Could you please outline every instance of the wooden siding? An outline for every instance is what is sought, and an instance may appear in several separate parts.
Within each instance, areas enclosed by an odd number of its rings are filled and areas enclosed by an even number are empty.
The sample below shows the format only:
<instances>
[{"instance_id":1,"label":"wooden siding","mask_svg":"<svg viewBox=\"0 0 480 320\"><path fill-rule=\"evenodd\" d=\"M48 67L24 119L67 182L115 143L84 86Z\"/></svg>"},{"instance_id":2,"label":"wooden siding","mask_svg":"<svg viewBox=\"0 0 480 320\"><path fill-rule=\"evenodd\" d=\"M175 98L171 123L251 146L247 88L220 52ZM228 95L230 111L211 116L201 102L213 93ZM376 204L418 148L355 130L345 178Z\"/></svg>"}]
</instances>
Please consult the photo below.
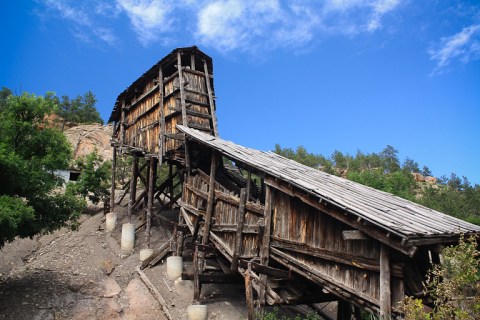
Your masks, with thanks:
<instances>
[{"instance_id":1,"label":"wooden siding","mask_svg":"<svg viewBox=\"0 0 480 320\"><path fill-rule=\"evenodd\" d=\"M171 159L183 161L185 144L184 143L184 135L178 131L176 125L180 124L200 130L208 134L216 134L215 103L213 97L213 68L211 59L195 47L177 49L164 58L138 79L118 97L113 111L109 121L115 121L113 140L116 145L124 150L132 150L156 156L172 154Z\"/></svg>"},{"instance_id":2,"label":"wooden siding","mask_svg":"<svg viewBox=\"0 0 480 320\"><path fill-rule=\"evenodd\" d=\"M266 174L276 178L320 200L331 204L383 230L385 235L393 234L398 236L406 246L437 243L443 243L451 237L457 237L462 233L469 233L480 234L480 227L475 225L390 194L308 167L273 153L256 150L238 145L233 143L183 126L179 126L180 131L184 132L190 137L220 152L229 158L252 167Z\"/></svg>"},{"instance_id":3,"label":"wooden siding","mask_svg":"<svg viewBox=\"0 0 480 320\"><path fill-rule=\"evenodd\" d=\"M238 210L240 202L238 195L222 186L218 182L215 185L215 201L214 210L212 218L211 235L222 245L222 249L228 254L227 257L230 261L234 253L236 229L238 224ZM185 210L187 223L190 227L193 234L194 227L197 222L198 217L203 215L207 206L207 200L209 184L209 176L199 170L196 175L188 177L184 184L182 198L180 204ZM238 256L243 259L249 259L258 256L259 246L258 236L261 219L263 215L263 206L254 202L247 201L244 219L244 225L242 235L242 250Z\"/></svg>"},{"instance_id":4,"label":"wooden siding","mask_svg":"<svg viewBox=\"0 0 480 320\"><path fill-rule=\"evenodd\" d=\"M336 220L324 213L304 203L298 199L277 191L275 198L273 214L273 226L270 257L282 263L282 258L287 259L306 272L313 273L338 287L356 296L378 306L380 283L379 285L380 269L379 262L380 242L371 238L363 240L344 240L341 232L352 228ZM392 304L394 305L402 299L404 294L403 285L403 263L393 262L394 275L393 280L396 285L392 291Z\"/></svg>"}]
</instances>

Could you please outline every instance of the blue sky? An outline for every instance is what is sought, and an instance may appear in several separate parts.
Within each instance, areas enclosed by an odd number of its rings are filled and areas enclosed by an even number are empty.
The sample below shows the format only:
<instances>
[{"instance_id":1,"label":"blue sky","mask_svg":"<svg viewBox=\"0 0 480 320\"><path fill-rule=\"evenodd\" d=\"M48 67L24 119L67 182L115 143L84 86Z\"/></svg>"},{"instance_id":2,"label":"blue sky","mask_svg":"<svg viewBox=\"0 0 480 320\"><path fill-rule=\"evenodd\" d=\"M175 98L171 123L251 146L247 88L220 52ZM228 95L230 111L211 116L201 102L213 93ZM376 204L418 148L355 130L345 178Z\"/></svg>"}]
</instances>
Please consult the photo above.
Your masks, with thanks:
<instances>
[{"instance_id":1,"label":"blue sky","mask_svg":"<svg viewBox=\"0 0 480 320\"><path fill-rule=\"evenodd\" d=\"M480 27L480 5L479 1L387 0L292 0L286 1L262 0L175 0L41 0L35 1L18 0L0 2L1 29L0 84L18 93L25 91L41 95L48 91L73 97L91 90L96 96L102 117L108 119L117 96L146 70L176 47L196 45L213 58L219 129L221 137L249 147L270 151L277 142L283 147L305 146L308 151L328 156L335 150L354 154L359 150L365 153L379 152L388 144L398 149L400 160L409 157L430 168L435 176L448 175L452 172L468 177L471 182L480 183Z\"/></svg>"}]
</instances>

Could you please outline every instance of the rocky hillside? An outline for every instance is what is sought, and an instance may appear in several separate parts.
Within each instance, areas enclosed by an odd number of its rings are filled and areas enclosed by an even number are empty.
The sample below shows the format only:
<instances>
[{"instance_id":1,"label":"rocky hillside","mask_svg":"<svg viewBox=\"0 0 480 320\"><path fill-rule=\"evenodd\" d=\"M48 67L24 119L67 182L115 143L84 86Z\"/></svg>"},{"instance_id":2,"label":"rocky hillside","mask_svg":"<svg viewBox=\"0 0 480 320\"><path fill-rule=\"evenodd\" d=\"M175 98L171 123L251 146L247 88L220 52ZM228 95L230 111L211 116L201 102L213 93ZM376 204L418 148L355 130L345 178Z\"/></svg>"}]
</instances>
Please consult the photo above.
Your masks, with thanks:
<instances>
[{"instance_id":1,"label":"rocky hillside","mask_svg":"<svg viewBox=\"0 0 480 320\"><path fill-rule=\"evenodd\" d=\"M112 125L105 126L98 124L86 124L84 125L79 125L68 128L64 132L72 147L74 159L84 156L92 152L96 149L98 154L102 156L104 160L112 160L112 148L110 144L113 129Z\"/></svg>"}]
</instances>

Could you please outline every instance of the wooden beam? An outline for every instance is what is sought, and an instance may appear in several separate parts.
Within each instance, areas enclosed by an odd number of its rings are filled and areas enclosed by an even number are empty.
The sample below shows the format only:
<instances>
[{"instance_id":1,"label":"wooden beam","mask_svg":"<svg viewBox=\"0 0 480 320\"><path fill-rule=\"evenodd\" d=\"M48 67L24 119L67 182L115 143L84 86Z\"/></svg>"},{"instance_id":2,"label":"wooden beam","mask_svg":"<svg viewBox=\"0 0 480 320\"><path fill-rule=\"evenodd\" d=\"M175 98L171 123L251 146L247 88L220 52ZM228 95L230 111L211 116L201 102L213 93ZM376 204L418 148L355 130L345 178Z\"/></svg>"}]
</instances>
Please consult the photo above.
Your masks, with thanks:
<instances>
[{"instance_id":1,"label":"wooden beam","mask_svg":"<svg viewBox=\"0 0 480 320\"><path fill-rule=\"evenodd\" d=\"M215 182L216 171L217 167L218 157L217 151L213 150L212 151L211 164L210 169L210 173L209 186L207 204L206 212L205 217L205 223L204 227L202 240L202 244L206 245L208 243L212 217L214 209Z\"/></svg>"},{"instance_id":2,"label":"wooden beam","mask_svg":"<svg viewBox=\"0 0 480 320\"><path fill-rule=\"evenodd\" d=\"M157 159L153 157L150 159L149 176L148 194L147 209L147 217L146 222L147 220L146 229L146 236L147 248L150 248L150 240L151 224L151 220L153 212L153 207L154 191L156 178L155 175L157 168Z\"/></svg>"},{"instance_id":3,"label":"wooden beam","mask_svg":"<svg viewBox=\"0 0 480 320\"><path fill-rule=\"evenodd\" d=\"M243 243L242 238L242 234L244 222L245 214L245 208L247 196L246 195L246 189L242 188L240 192L240 196L239 205L237 212L237 217L236 222L237 226L236 231L236 235L234 245L233 255L232 258L231 271L237 271L238 265L238 258L242 251L242 245Z\"/></svg>"},{"instance_id":4,"label":"wooden beam","mask_svg":"<svg viewBox=\"0 0 480 320\"><path fill-rule=\"evenodd\" d=\"M380 248L380 317L383 319L391 319L392 314L391 307L391 281L390 260L389 247L383 244L382 244Z\"/></svg>"},{"instance_id":5,"label":"wooden beam","mask_svg":"<svg viewBox=\"0 0 480 320\"><path fill-rule=\"evenodd\" d=\"M161 66L159 68L159 121L159 141L158 139L159 149L158 155L159 161L158 160L159 164L161 167L163 160L164 155L165 157L165 126L164 103L163 101L164 93L163 70Z\"/></svg>"},{"instance_id":6,"label":"wooden beam","mask_svg":"<svg viewBox=\"0 0 480 320\"><path fill-rule=\"evenodd\" d=\"M122 99L121 115L120 126L120 132L121 144L122 146L125 145L125 112L126 106L125 99Z\"/></svg>"},{"instance_id":7,"label":"wooden beam","mask_svg":"<svg viewBox=\"0 0 480 320\"><path fill-rule=\"evenodd\" d=\"M318 248L313 247L305 244L290 240L287 240L272 236L271 245L272 248L286 250L302 254L311 257L315 257L333 263L339 263L349 267L352 267L356 269L362 269L380 273L380 268L378 260L353 255L342 252ZM403 278L404 275L403 270L403 263L398 263L393 265L392 266L392 275L398 278Z\"/></svg>"},{"instance_id":8,"label":"wooden beam","mask_svg":"<svg viewBox=\"0 0 480 320\"><path fill-rule=\"evenodd\" d=\"M398 251L405 254L410 257L414 256L418 248L414 246L410 246L410 247L402 245L401 241L396 241L392 236L388 237L386 233L383 232L373 225L365 224L353 217L349 216L349 213L331 204L328 204L324 201L311 198L307 194L292 187L287 186L283 183L279 181L276 181L272 178L265 179L265 183L293 197L296 197L305 203L352 227L360 230L369 236L379 241L392 247Z\"/></svg>"},{"instance_id":9,"label":"wooden beam","mask_svg":"<svg viewBox=\"0 0 480 320\"><path fill-rule=\"evenodd\" d=\"M343 240L366 240L370 239L366 234L359 230L343 230L342 233Z\"/></svg>"},{"instance_id":10,"label":"wooden beam","mask_svg":"<svg viewBox=\"0 0 480 320\"><path fill-rule=\"evenodd\" d=\"M256 272L256 273L269 275L273 277L278 278L291 279L293 275L292 274L289 270L284 270L266 266L264 266L255 262L240 260L239 262L239 266L244 269L248 267L249 264L250 266L252 271Z\"/></svg>"},{"instance_id":11,"label":"wooden beam","mask_svg":"<svg viewBox=\"0 0 480 320\"><path fill-rule=\"evenodd\" d=\"M253 290L251 274L252 272L250 263L248 263L247 271L246 269L244 280L245 278L245 289L247 308L248 320L254 320L255 318L254 305L253 294Z\"/></svg>"},{"instance_id":12,"label":"wooden beam","mask_svg":"<svg viewBox=\"0 0 480 320\"><path fill-rule=\"evenodd\" d=\"M269 261L270 247L270 238L272 217L272 213L274 193L274 189L268 185L266 185L265 196L265 202L264 219L265 223L259 255L260 259L260 264L264 266L268 266ZM261 306L265 305L267 281L267 274L260 274L260 281L259 302Z\"/></svg>"},{"instance_id":13,"label":"wooden beam","mask_svg":"<svg viewBox=\"0 0 480 320\"><path fill-rule=\"evenodd\" d=\"M145 273L141 271L139 267L137 267L136 270L139 275L141 279L147 287L152 293L153 295L160 304L164 313L169 320L173 319L169 311L167 304L161 294L149 280Z\"/></svg>"},{"instance_id":14,"label":"wooden beam","mask_svg":"<svg viewBox=\"0 0 480 320\"><path fill-rule=\"evenodd\" d=\"M203 61L206 85L209 98L210 110L212 118L212 120L214 136L218 137L218 132L217 121L215 111L215 102L213 98L213 95L210 83L210 79L206 60L204 59Z\"/></svg>"},{"instance_id":15,"label":"wooden beam","mask_svg":"<svg viewBox=\"0 0 480 320\"><path fill-rule=\"evenodd\" d=\"M131 222L131 218L133 213L134 206L136 198L137 177L138 173L138 157L136 153L133 156L132 165L131 170L132 168L132 177L130 183L130 197L128 205L128 221Z\"/></svg>"},{"instance_id":16,"label":"wooden beam","mask_svg":"<svg viewBox=\"0 0 480 320\"><path fill-rule=\"evenodd\" d=\"M112 157L112 174L111 183L110 202L110 212L114 212L115 199L116 179L116 175L117 155L117 148L113 146Z\"/></svg>"}]
</instances>

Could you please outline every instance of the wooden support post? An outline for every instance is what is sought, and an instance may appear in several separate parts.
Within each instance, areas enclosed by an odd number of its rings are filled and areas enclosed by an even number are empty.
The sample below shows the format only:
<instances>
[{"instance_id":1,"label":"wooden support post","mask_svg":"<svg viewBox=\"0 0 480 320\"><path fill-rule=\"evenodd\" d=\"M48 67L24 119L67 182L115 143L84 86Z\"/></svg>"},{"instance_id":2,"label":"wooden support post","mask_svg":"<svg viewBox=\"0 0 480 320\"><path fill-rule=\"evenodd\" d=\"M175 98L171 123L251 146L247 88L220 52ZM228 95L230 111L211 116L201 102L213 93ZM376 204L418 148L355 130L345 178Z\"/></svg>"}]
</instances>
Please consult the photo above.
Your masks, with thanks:
<instances>
[{"instance_id":1,"label":"wooden support post","mask_svg":"<svg viewBox=\"0 0 480 320\"><path fill-rule=\"evenodd\" d=\"M212 154L210 172L209 186L209 190L207 200L207 207L205 215L205 222L203 228L202 245L207 245L208 243L211 224L211 220L213 215L214 207L215 181L216 172L217 166L217 152L212 149ZM194 265L195 270L194 275L194 300L199 302L201 288L201 284L200 280L199 275L203 274L205 253L204 251L198 253L198 246L195 246ZM200 217L196 218L200 220Z\"/></svg>"},{"instance_id":2,"label":"wooden support post","mask_svg":"<svg viewBox=\"0 0 480 320\"><path fill-rule=\"evenodd\" d=\"M116 179L116 171L117 147L113 146L112 161L112 174L111 183L110 202L110 212L114 212L115 199Z\"/></svg>"},{"instance_id":3,"label":"wooden support post","mask_svg":"<svg viewBox=\"0 0 480 320\"><path fill-rule=\"evenodd\" d=\"M215 103L210 83L210 77L206 60L205 59L203 60L205 77L206 84L209 100L211 116L213 126L214 136L218 137L218 129L216 116L215 109Z\"/></svg>"},{"instance_id":4,"label":"wooden support post","mask_svg":"<svg viewBox=\"0 0 480 320\"><path fill-rule=\"evenodd\" d=\"M164 87L163 72L162 67L159 67L158 84L159 82L159 121L159 131L158 148L159 146L158 155L158 161L159 165L162 165L163 159L164 154L165 156L165 126L164 105L163 101L164 95Z\"/></svg>"},{"instance_id":5,"label":"wooden support post","mask_svg":"<svg viewBox=\"0 0 480 320\"><path fill-rule=\"evenodd\" d=\"M200 274L200 270L203 269L203 261L200 261L199 256L198 246L196 244L193 258L194 274L194 302L199 302L200 298L201 284L199 276ZM200 268L200 263L202 264L202 268Z\"/></svg>"},{"instance_id":6,"label":"wooden support post","mask_svg":"<svg viewBox=\"0 0 480 320\"><path fill-rule=\"evenodd\" d=\"M251 275L251 265L252 264L248 263L248 268L245 274L245 287L246 299L248 316L248 320L254 320L255 318L254 308L253 293L253 289Z\"/></svg>"},{"instance_id":7,"label":"wooden support post","mask_svg":"<svg viewBox=\"0 0 480 320\"><path fill-rule=\"evenodd\" d=\"M153 212L153 204L154 196L155 182L156 178L155 175L157 167L157 159L153 157L150 160L149 174L148 177L149 177L148 192L147 217L146 224L146 236L147 248L150 248L151 245L150 240L151 224L151 220Z\"/></svg>"},{"instance_id":8,"label":"wooden support post","mask_svg":"<svg viewBox=\"0 0 480 320\"><path fill-rule=\"evenodd\" d=\"M244 222L245 214L246 201L247 197L246 195L247 193L245 188L242 188L240 194L239 207L237 213L237 227L233 254L232 258L231 271L236 272L238 267L238 258L242 251L242 234Z\"/></svg>"},{"instance_id":9,"label":"wooden support post","mask_svg":"<svg viewBox=\"0 0 480 320\"><path fill-rule=\"evenodd\" d=\"M135 153L133 156L132 165L132 177L130 181L130 197L128 205L128 221L131 222L131 217L133 213L134 206L136 199L136 188L137 184L138 166L138 157Z\"/></svg>"},{"instance_id":10,"label":"wooden support post","mask_svg":"<svg viewBox=\"0 0 480 320\"><path fill-rule=\"evenodd\" d=\"M273 201L274 195L274 189L268 185L265 185L265 200L264 215L265 223L264 232L262 238L261 246L259 254L260 258L260 265L268 266L269 261L270 239L271 228L272 214ZM261 306L265 305L266 298L267 276L266 274L260 274L260 279L259 302Z\"/></svg>"},{"instance_id":11,"label":"wooden support post","mask_svg":"<svg viewBox=\"0 0 480 320\"><path fill-rule=\"evenodd\" d=\"M145 192L144 199L143 208L147 208L148 211L149 190L150 182L150 171L152 163L151 163L153 158L150 158L146 161L148 165L146 172L147 170L145 177L145 181L141 180L144 184L144 188ZM142 177L141 172L139 173L139 177Z\"/></svg>"},{"instance_id":12,"label":"wooden support post","mask_svg":"<svg viewBox=\"0 0 480 320\"><path fill-rule=\"evenodd\" d=\"M120 138L121 146L125 145L125 110L126 106L124 98L122 101L121 113L120 128Z\"/></svg>"},{"instance_id":13,"label":"wooden support post","mask_svg":"<svg viewBox=\"0 0 480 320\"><path fill-rule=\"evenodd\" d=\"M176 256L182 256L183 252L184 236L184 232L180 230L177 229L177 243L176 252Z\"/></svg>"},{"instance_id":14,"label":"wooden support post","mask_svg":"<svg viewBox=\"0 0 480 320\"><path fill-rule=\"evenodd\" d=\"M391 319L391 279L390 260L389 247L381 243L380 252L380 317L383 319Z\"/></svg>"},{"instance_id":15,"label":"wooden support post","mask_svg":"<svg viewBox=\"0 0 480 320\"><path fill-rule=\"evenodd\" d=\"M182 125L188 127L188 119L186 111L185 93L184 88L183 69L182 71L181 54L179 50L177 53L177 64L179 80L180 94L180 98L182 114ZM184 143L185 161L185 165L188 173L189 170L190 172L190 157L188 149L188 142L187 137L184 133Z\"/></svg>"},{"instance_id":16,"label":"wooden support post","mask_svg":"<svg viewBox=\"0 0 480 320\"><path fill-rule=\"evenodd\" d=\"M208 243L211 223L211 221L214 209L214 202L215 186L216 172L218 159L218 155L216 151L212 149L212 154L210 172L209 185L209 189L207 201L207 205L205 217L205 223L203 229L202 244L206 245Z\"/></svg>"}]
</instances>

